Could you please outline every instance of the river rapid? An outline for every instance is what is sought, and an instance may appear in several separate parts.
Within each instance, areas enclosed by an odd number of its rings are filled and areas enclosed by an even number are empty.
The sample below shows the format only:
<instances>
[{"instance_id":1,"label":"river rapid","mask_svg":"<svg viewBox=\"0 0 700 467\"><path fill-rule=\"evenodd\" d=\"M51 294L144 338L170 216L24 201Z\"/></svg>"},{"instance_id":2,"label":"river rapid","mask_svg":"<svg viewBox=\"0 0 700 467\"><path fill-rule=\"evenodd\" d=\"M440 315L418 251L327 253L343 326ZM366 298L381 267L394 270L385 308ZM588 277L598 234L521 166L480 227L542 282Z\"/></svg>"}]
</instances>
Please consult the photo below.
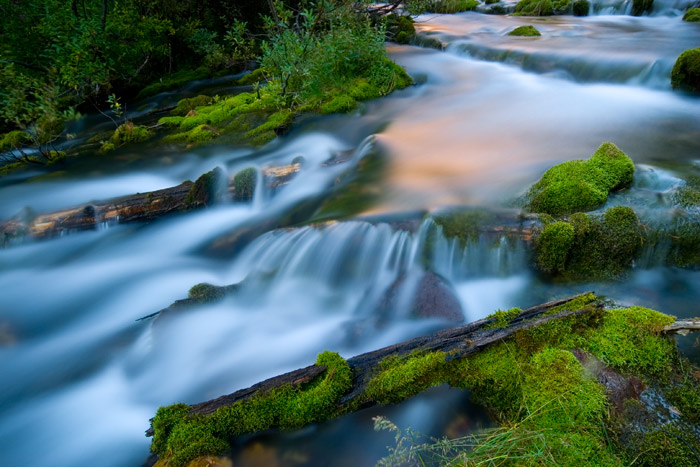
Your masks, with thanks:
<instances>
[{"instance_id":1,"label":"river rapid","mask_svg":"<svg viewBox=\"0 0 700 467\"><path fill-rule=\"evenodd\" d=\"M669 193L684 183L679 175L700 167L700 99L670 90L670 70L680 51L700 45L700 25L681 22L679 2L659 2L651 17L627 17L628 3L593 3L594 17L523 18L468 13L417 17L418 31L443 43L445 50L388 44L392 58L405 67L418 84L362 106L355 114L303 118L288 135L261 149L215 146L191 150L150 144L125 148L111 155L81 158L64 174L21 173L0 179L0 220L26 208L44 212L101 199L173 186L219 166L231 174L243 168L286 164L303 155L303 169L289 184L273 192L259 184L252 203L225 204L141 225L111 225L42 242L16 244L0 251L0 465L107 466L140 465L148 455L147 423L159 406L179 402L194 403L234 391L280 373L308 365L325 349L348 357L455 324L440 318L417 319L406 311L426 269L439 274L454 291L466 322L480 319L499 308L524 307L591 289L623 304L639 304L681 317L700 316L700 271L663 267L651 260L639 265L621 281L596 283L552 283L534 273L524 246L505 237L461 244L443 237L432 221L420 221L421 213L459 204L516 213L515 201L549 167L562 161L589 157L604 140L614 142L638 165L632 189L611 197L606 207L637 199L648 217L663 216L670 210ZM390 434L373 432L371 416L380 414L430 435L463 434L490 422L462 391L438 387L397 407L376 408L294 433L264 434L244 441L235 454L235 465L374 465L394 439ZM237 231L288 215L302 203L322 199L342 172L374 152L386 155L389 164L380 180L373 182L374 202L358 218L350 221L265 232L236 247L222 247ZM202 282L223 285L244 281L238 292L224 301L162 319L135 321L185 297L190 286ZM225 80L192 83L186 89L162 94L139 105L141 113L191 95L230 91ZM534 24L543 34L538 38L511 37L504 34L523 24ZM77 135L106 123L91 115L75 125ZM330 168L323 163L339 151L354 151L350 161ZM700 362L700 350L690 338L678 342L687 356ZM436 245L428 261L421 255L428 233L438 231ZM396 218L413 218L412 229L395 229ZM397 291L390 307L384 302L389 289Z\"/></svg>"}]
</instances>

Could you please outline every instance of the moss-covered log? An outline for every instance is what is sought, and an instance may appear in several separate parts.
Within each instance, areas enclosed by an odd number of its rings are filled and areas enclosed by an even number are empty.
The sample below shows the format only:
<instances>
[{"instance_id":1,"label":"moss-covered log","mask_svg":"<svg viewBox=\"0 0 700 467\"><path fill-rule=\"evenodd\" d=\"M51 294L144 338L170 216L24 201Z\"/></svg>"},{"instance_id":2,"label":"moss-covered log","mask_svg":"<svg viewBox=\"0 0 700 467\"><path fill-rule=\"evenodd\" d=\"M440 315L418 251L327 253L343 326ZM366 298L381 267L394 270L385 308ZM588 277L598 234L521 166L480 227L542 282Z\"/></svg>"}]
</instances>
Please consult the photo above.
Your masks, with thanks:
<instances>
[{"instance_id":1,"label":"moss-covered log","mask_svg":"<svg viewBox=\"0 0 700 467\"><path fill-rule=\"evenodd\" d=\"M560 398L561 414L556 410L528 416L525 421L554 431L580 430L583 438L565 448L566 456L585 456L589 447L594 454L615 461L625 453L608 451L600 430L600 417L610 404L622 410L629 399L638 399L646 383L663 386L664 396L674 403L684 418L692 422L694 401L700 396L700 382L678 379L676 346L663 333L697 329L699 320L676 321L673 317L640 307L616 308L590 293L538 305L524 311L513 309L464 326L444 330L345 360L330 351L320 354L316 364L266 380L251 387L196 405L177 404L159 409L146 435L154 437L152 449L160 458L157 465L182 466L201 456L225 453L235 437L272 428L289 429L324 420L377 404L397 403L430 387L446 382L453 386L474 388L475 397L504 420L517 419L522 409L517 409L520 391L528 404L548 404L551 398ZM523 366L529 369L524 381L513 377L512 372Z\"/></svg>"},{"instance_id":2,"label":"moss-covered log","mask_svg":"<svg viewBox=\"0 0 700 467\"><path fill-rule=\"evenodd\" d=\"M211 205L226 192L236 201L249 201L252 197L257 177L255 169L246 169L227 180L223 180L224 174L219 168L200 176L195 182L186 181L174 187L95 202L80 206L28 218L20 216L0 223L0 241L6 246L12 239L27 236L36 239L46 239L77 231L96 230L101 223L113 223L148 222L172 213L195 209ZM274 190L290 182L302 166L297 162L288 165L265 168L262 172L263 181L268 189Z\"/></svg>"}]
</instances>

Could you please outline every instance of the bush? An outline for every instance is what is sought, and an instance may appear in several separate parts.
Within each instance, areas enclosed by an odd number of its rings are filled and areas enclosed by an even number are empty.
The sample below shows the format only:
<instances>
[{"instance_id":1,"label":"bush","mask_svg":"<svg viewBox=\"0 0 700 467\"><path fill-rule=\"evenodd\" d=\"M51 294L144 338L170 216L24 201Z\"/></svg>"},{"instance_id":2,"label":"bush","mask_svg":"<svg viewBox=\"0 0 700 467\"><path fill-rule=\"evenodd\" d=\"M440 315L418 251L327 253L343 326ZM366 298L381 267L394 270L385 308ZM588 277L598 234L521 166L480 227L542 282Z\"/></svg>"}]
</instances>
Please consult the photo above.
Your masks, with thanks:
<instances>
[{"instance_id":1,"label":"bush","mask_svg":"<svg viewBox=\"0 0 700 467\"><path fill-rule=\"evenodd\" d=\"M576 0L573 4L573 12L574 16L588 16L590 9L590 4L588 0Z\"/></svg>"},{"instance_id":2,"label":"bush","mask_svg":"<svg viewBox=\"0 0 700 467\"><path fill-rule=\"evenodd\" d=\"M427 4L426 10L430 12L444 14L450 14L475 10L479 3L478 1L474 0L433 0Z\"/></svg>"},{"instance_id":3,"label":"bush","mask_svg":"<svg viewBox=\"0 0 700 467\"><path fill-rule=\"evenodd\" d=\"M698 93L700 93L700 48L688 49L680 54L675 63L671 73L671 81L673 89L678 89Z\"/></svg>"},{"instance_id":4,"label":"bush","mask_svg":"<svg viewBox=\"0 0 700 467\"><path fill-rule=\"evenodd\" d=\"M553 14L553 7L552 0L521 0L516 4L514 16L548 16Z\"/></svg>"}]
</instances>

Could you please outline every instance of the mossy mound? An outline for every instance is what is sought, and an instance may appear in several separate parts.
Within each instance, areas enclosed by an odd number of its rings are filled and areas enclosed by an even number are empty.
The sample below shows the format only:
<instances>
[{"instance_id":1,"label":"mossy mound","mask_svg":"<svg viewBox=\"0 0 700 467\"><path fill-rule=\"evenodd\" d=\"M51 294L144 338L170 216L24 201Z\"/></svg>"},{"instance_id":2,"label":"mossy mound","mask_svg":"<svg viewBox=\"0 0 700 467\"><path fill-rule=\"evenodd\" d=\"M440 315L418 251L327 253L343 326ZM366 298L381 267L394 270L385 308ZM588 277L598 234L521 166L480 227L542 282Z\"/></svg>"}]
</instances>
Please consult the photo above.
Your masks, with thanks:
<instances>
[{"instance_id":1,"label":"mossy mound","mask_svg":"<svg viewBox=\"0 0 700 467\"><path fill-rule=\"evenodd\" d=\"M0 152L9 151L14 149L21 148L27 145L31 144L31 136L25 131L16 130L0 135Z\"/></svg>"},{"instance_id":2,"label":"mossy mound","mask_svg":"<svg viewBox=\"0 0 700 467\"><path fill-rule=\"evenodd\" d=\"M651 12L653 8L653 4L654 0L633 0L633 2L631 14L634 16L642 16L643 14Z\"/></svg>"},{"instance_id":3,"label":"mossy mound","mask_svg":"<svg viewBox=\"0 0 700 467\"><path fill-rule=\"evenodd\" d=\"M237 80L234 84L238 86L251 85L267 80L267 71L263 68L256 68L256 69Z\"/></svg>"},{"instance_id":4,"label":"mossy mound","mask_svg":"<svg viewBox=\"0 0 700 467\"><path fill-rule=\"evenodd\" d=\"M228 449L233 438L242 434L261 431L274 427L285 429L299 428L314 422L325 420L334 415L339 398L351 387L352 375L347 362L336 353L324 352L317 357L316 365L326 367L325 372L309 383L298 386L286 385L262 394L258 393L248 399L220 408L211 415L190 415L190 407L185 404L178 404L159 408L152 422L154 433L151 450L174 467L184 466L190 461L200 456L223 453Z\"/></svg>"},{"instance_id":5,"label":"mossy mound","mask_svg":"<svg viewBox=\"0 0 700 467\"><path fill-rule=\"evenodd\" d=\"M590 4L588 0L575 0L573 4L573 12L574 16L578 16L580 17L584 16L588 16L590 9Z\"/></svg>"},{"instance_id":6,"label":"mossy mound","mask_svg":"<svg viewBox=\"0 0 700 467\"><path fill-rule=\"evenodd\" d=\"M432 0L427 3L426 11L434 13L449 14L458 13L468 11L474 11L479 4L478 0Z\"/></svg>"},{"instance_id":7,"label":"mossy mound","mask_svg":"<svg viewBox=\"0 0 700 467\"><path fill-rule=\"evenodd\" d=\"M617 278L626 272L641 251L643 236L640 222L635 212L629 207L618 206L608 209L601 217L592 217L582 213L574 214L568 221L560 221L547 224L537 238L536 243L537 264L542 271L567 279L593 280Z\"/></svg>"},{"instance_id":8,"label":"mossy mound","mask_svg":"<svg viewBox=\"0 0 700 467\"><path fill-rule=\"evenodd\" d=\"M527 196L529 201L528 208L533 212L560 215L580 211L587 211L600 206L606 201L609 192L628 186L632 182L634 171L634 165L631 159L612 143L603 143L588 160L578 160L565 162L549 169L536 184L532 186Z\"/></svg>"},{"instance_id":9,"label":"mossy mound","mask_svg":"<svg viewBox=\"0 0 700 467\"><path fill-rule=\"evenodd\" d=\"M507 34L513 36L523 36L528 37L537 36L541 36L541 34L534 26L530 25L522 26L516 28Z\"/></svg>"},{"instance_id":10,"label":"mossy mound","mask_svg":"<svg viewBox=\"0 0 700 467\"><path fill-rule=\"evenodd\" d=\"M700 22L700 8L692 8L685 12L685 13L683 17L683 21L692 22Z\"/></svg>"},{"instance_id":11,"label":"mossy mound","mask_svg":"<svg viewBox=\"0 0 700 467\"><path fill-rule=\"evenodd\" d=\"M257 172L255 168L250 167L239 171L234 177L234 186L235 190L234 199L237 201L249 201L253 199L255 190L257 183Z\"/></svg>"},{"instance_id":12,"label":"mossy mound","mask_svg":"<svg viewBox=\"0 0 700 467\"><path fill-rule=\"evenodd\" d=\"M413 40L416 34L413 19L409 16L394 14L386 16L386 39L401 44L408 44Z\"/></svg>"},{"instance_id":13,"label":"mossy mound","mask_svg":"<svg viewBox=\"0 0 700 467\"><path fill-rule=\"evenodd\" d=\"M548 16L553 14L553 5L552 0L521 0L516 4L514 16Z\"/></svg>"},{"instance_id":14,"label":"mossy mound","mask_svg":"<svg viewBox=\"0 0 700 467\"><path fill-rule=\"evenodd\" d=\"M101 153L105 153L113 150L128 143L134 143L146 141L153 136L153 132L144 126L135 125L130 121L118 126L108 140L103 142L99 151Z\"/></svg>"},{"instance_id":15,"label":"mossy mound","mask_svg":"<svg viewBox=\"0 0 700 467\"><path fill-rule=\"evenodd\" d=\"M700 93L700 47L693 49L688 49L680 54L675 63L671 73L671 82L673 89L677 89L691 92Z\"/></svg>"},{"instance_id":16,"label":"mossy mound","mask_svg":"<svg viewBox=\"0 0 700 467\"><path fill-rule=\"evenodd\" d=\"M186 98L178 101L176 108L171 111L170 114L176 116L185 116L189 113L193 111L198 107L206 106L212 103L213 99L212 97L204 95L200 95L192 98Z\"/></svg>"},{"instance_id":17,"label":"mossy mound","mask_svg":"<svg viewBox=\"0 0 700 467\"><path fill-rule=\"evenodd\" d=\"M676 203L684 207L689 208L700 207L700 175L691 175L685 178L686 183L677 190L673 198Z\"/></svg>"},{"instance_id":18,"label":"mossy mound","mask_svg":"<svg viewBox=\"0 0 700 467\"><path fill-rule=\"evenodd\" d=\"M214 203L218 197L224 176L224 171L218 167L200 176L191 187L184 201L185 206L189 208L201 206L206 206Z\"/></svg>"},{"instance_id":19,"label":"mossy mound","mask_svg":"<svg viewBox=\"0 0 700 467\"><path fill-rule=\"evenodd\" d=\"M202 79L209 77L212 73L210 69L206 67L201 67L193 70L189 69L185 70L181 70L165 76L158 81L147 86L140 91L137 98L142 98L181 87L192 81Z\"/></svg>"}]
</instances>

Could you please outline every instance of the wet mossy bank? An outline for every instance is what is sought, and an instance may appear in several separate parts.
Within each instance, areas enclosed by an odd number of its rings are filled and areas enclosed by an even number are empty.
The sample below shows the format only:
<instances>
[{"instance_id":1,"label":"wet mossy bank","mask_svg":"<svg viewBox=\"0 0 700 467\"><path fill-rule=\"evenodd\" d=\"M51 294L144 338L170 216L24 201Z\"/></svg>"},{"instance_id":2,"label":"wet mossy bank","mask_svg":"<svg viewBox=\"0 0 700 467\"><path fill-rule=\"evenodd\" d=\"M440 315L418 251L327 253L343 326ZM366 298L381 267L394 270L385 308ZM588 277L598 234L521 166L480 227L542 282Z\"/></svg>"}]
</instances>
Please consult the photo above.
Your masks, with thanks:
<instances>
[{"instance_id":1,"label":"wet mossy bank","mask_svg":"<svg viewBox=\"0 0 700 467\"><path fill-rule=\"evenodd\" d=\"M285 383L270 389L249 390L245 397L215 409L217 400L191 407L183 404L160 408L152 422L153 434L152 451L159 456L158 465L184 466L200 456L226 454L241 434L270 429L292 429L338 416L369 405L398 403L428 388L446 383L459 388L470 388L472 399L487 408L496 422L515 433L537 434L520 439L502 465L542 465L540 454L563 465L582 465L589 461L596 465L626 465L636 458L643 465L694 465L700 430L694 405L700 395L700 383L693 367L678 354L674 341L664 333L664 327L674 322L674 318L642 307L617 308L590 294L538 310L498 314L470 327L481 330L465 346L434 349L418 345L406 353L376 352L346 360L328 351L320 355L315 365L302 370L299 384ZM672 463L653 464L669 442L675 449ZM512 334L485 347L479 347L480 338L506 332L510 327ZM673 417L649 401L651 395L673 409Z\"/></svg>"}]
</instances>

